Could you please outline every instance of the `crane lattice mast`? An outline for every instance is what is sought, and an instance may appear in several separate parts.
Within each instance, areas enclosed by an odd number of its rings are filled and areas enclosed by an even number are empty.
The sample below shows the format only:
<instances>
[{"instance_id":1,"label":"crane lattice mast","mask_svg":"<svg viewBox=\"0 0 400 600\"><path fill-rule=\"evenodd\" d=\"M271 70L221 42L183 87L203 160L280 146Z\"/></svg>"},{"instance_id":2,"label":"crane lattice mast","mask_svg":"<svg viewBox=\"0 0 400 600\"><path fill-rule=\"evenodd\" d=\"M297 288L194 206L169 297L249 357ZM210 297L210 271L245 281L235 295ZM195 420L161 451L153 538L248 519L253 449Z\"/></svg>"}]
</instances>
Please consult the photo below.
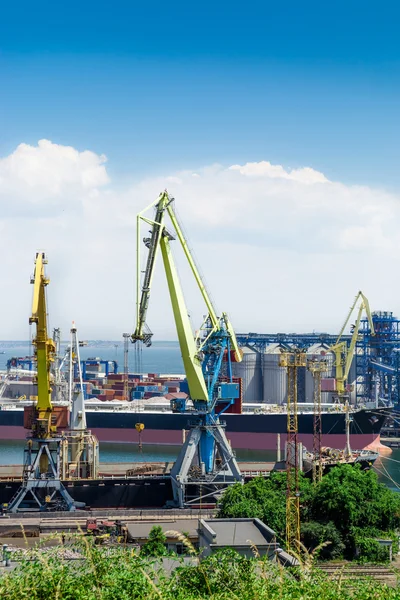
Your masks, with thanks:
<instances>
[{"instance_id":1,"label":"crane lattice mast","mask_svg":"<svg viewBox=\"0 0 400 600\"><path fill-rule=\"evenodd\" d=\"M323 471L321 447L322 447L322 417L321 394L321 383L322 373L327 371L327 362L324 358L320 360L309 360L307 363L308 370L312 373L313 379L313 407L314 411L313 428L313 470L312 475L314 484L318 483L322 478Z\"/></svg>"},{"instance_id":2,"label":"crane lattice mast","mask_svg":"<svg viewBox=\"0 0 400 600\"><path fill-rule=\"evenodd\" d=\"M300 507L299 476L300 458L298 439L297 387L297 383L298 367L306 367L306 353L298 350L282 352L279 365L286 368L288 388L287 397L287 428L286 461L287 486L286 493L286 546L288 551L300 552Z\"/></svg>"}]
</instances>

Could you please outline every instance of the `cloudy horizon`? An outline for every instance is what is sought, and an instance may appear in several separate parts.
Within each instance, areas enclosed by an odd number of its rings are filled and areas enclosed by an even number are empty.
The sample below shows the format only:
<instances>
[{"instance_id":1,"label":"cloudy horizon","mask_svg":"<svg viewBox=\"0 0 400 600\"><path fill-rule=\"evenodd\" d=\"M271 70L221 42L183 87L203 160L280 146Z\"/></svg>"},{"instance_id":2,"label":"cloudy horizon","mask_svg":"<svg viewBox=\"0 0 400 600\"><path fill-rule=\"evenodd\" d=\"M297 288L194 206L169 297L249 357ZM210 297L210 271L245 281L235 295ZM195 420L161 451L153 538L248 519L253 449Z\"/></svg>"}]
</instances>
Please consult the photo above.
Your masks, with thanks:
<instances>
[{"instance_id":1,"label":"cloudy horizon","mask_svg":"<svg viewBox=\"0 0 400 600\"><path fill-rule=\"evenodd\" d=\"M227 164L196 165L190 170L154 169L154 174L128 181L112 174L113 166L103 154L42 139L35 144L20 143L11 153L0 158L1 243L3 252L1 309L4 316L0 338L5 339L30 339L28 320L32 293L29 283L36 250L44 250L48 256L48 274L51 280L48 292L50 324L68 332L72 320L76 321L84 339L119 339L123 331L132 331L135 325L136 213L152 202L165 187L175 199L175 205L210 292L219 311L227 311L238 332L338 331L359 288L369 298L372 310L389 310L399 315L398 285L393 275L397 270L399 196L382 188L331 181L316 165L293 166L274 164L265 155L258 161ZM162 264L157 264L147 321L157 340L176 339ZM204 308L181 254L176 249L175 254L188 308L195 329L200 324Z\"/></svg>"}]
</instances>

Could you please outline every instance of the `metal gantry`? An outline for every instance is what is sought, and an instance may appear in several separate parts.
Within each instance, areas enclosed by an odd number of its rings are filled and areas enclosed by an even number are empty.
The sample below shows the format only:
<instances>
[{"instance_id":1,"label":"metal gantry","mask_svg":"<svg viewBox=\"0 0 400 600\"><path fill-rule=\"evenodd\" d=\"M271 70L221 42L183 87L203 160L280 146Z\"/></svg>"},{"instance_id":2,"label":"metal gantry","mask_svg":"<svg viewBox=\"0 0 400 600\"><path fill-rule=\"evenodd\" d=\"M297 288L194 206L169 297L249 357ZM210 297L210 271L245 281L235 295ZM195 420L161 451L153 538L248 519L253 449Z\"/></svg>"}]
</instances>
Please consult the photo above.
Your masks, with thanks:
<instances>
[{"instance_id":1,"label":"metal gantry","mask_svg":"<svg viewBox=\"0 0 400 600\"><path fill-rule=\"evenodd\" d=\"M327 360L323 359L315 360L307 360L307 369L312 373L314 386L313 391L314 416L313 423L313 468L312 473L313 483L315 484L321 481L323 472L321 448L322 446L322 417L321 394L321 380L322 374L328 370L328 365Z\"/></svg>"},{"instance_id":2,"label":"metal gantry","mask_svg":"<svg viewBox=\"0 0 400 600\"><path fill-rule=\"evenodd\" d=\"M299 485L300 451L298 441L297 389L297 379L298 369L306 367L307 363L306 358L306 352L299 350L292 350L287 352L282 352L279 363L281 367L285 367L287 371L288 392L287 393L287 427L286 460L287 485L286 496L286 546L288 551L293 551L298 553L300 549L300 498Z\"/></svg>"},{"instance_id":3,"label":"metal gantry","mask_svg":"<svg viewBox=\"0 0 400 600\"><path fill-rule=\"evenodd\" d=\"M356 366L357 379L356 396L358 403L364 403L371 400L386 405L400 405L400 320L388 311L377 311L372 313L372 319L375 335L372 336L370 322L366 319L361 320L360 336L357 343Z\"/></svg>"},{"instance_id":4,"label":"metal gantry","mask_svg":"<svg viewBox=\"0 0 400 600\"><path fill-rule=\"evenodd\" d=\"M331 345L335 343L337 335L325 333L314 333L267 333L263 334L251 333L240 333L236 334L238 342L241 346L247 346L262 353L272 344L278 344L283 348L290 350L291 348L306 349L316 344L323 345ZM341 339L349 345L351 340L351 335L342 335Z\"/></svg>"}]
</instances>

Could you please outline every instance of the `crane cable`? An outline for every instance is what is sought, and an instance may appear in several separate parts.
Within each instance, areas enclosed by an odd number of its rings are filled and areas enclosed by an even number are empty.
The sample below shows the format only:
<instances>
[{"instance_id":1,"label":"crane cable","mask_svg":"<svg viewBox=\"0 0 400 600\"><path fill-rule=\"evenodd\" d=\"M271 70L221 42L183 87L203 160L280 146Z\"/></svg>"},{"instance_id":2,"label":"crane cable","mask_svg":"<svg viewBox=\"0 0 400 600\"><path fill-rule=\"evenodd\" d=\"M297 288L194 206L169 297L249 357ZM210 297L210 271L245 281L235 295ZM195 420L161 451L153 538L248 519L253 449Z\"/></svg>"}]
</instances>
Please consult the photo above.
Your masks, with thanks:
<instances>
[{"instance_id":1,"label":"crane cable","mask_svg":"<svg viewBox=\"0 0 400 600\"><path fill-rule=\"evenodd\" d=\"M400 488L400 486L393 478L389 473L384 465L381 463L382 468L384 469L385 473L384 473L381 471L374 465L374 469L379 472L379 473L385 477L387 477L399 490Z\"/></svg>"},{"instance_id":2,"label":"crane cable","mask_svg":"<svg viewBox=\"0 0 400 600\"><path fill-rule=\"evenodd\" d=\"M183 235L186 242L187 247L190 253L194 264L199 275L207 295L210 301L214 311L216 315L220 314L217 308L213 298L209 290L206 279L199 265L199 262L190 242L190 239L185 228L183 226L178 212L175 203L174 203L172 207L176 220L181 230Z\"/></svg>"}]
</instances>

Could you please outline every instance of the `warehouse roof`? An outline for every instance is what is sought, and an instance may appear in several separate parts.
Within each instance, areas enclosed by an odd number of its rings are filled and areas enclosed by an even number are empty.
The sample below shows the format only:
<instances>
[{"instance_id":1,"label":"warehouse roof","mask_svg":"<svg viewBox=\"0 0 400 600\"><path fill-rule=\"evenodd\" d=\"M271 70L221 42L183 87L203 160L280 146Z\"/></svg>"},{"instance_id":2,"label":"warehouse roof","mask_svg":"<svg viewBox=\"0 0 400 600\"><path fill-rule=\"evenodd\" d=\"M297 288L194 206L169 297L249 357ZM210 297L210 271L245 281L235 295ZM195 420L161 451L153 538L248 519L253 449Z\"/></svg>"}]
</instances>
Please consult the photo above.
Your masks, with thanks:
<instances>
[{"instance_id":1,"label":"warehouse roof","mask_svg":"<svg viewBox=\"0 0 400 600\"><path fill-rule=\"evenodd\" d=\"M259 519L200 519L200 526L207 535L213 538L212 545L223 546L233 547L237 546L245 546L251 544L258 546L265 546L275 541L275 532L262 523Z\"/></svg>"},{"instance_id":2,"label":"warehouse roof","mask_svg":"<svg viewBox=\"0 0 400 600\"><path fill-rule=\"evenodd\" d=\"M180 519L176 520L172 520L164 521L158 520L142 522L130 522L126 524L127 526L128 534L131 539L143 539L147 538L151 530L155 526L160 526L164 533L168 531L176 531L180 533L184 532L190 536L188 537L197 537L198 519Z\"/></svg>"}]
</instances>

